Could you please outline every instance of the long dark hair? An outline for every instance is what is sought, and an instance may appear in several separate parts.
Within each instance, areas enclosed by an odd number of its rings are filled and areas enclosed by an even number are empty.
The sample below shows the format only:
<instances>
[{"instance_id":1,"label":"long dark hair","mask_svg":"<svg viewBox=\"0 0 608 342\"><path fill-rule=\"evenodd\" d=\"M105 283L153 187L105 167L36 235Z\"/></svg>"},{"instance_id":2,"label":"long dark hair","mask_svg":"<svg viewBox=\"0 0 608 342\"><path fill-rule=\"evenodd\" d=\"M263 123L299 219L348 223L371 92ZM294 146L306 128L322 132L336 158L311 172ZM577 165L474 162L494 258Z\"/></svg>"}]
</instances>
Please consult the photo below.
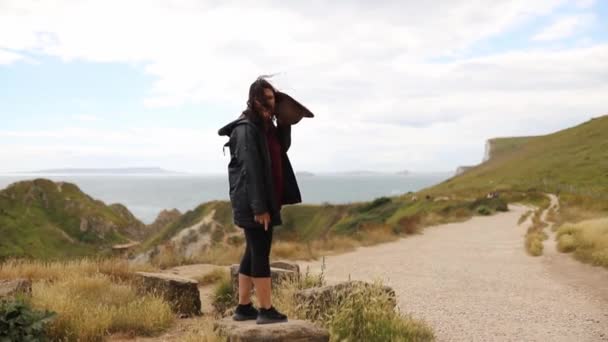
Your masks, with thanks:
<instances>
[{"instance_id":1,"label":"long dark hair","mask_svg":"<svg viewBox=\"0 0 608 342\"><path fill-rule=\"evenodd\" d=\"M264 106L265 104L264 89L271 89L275 95L277 91L275 88L266 78L272 77L274 75L262 75L257 78L250 86L249 91L249 96L247 102L247 107L242 113L251 121L257 125L261 126L261 127L265 125L262 115L257 110L255 106L255 100L259 101Z\"/></svg>"}]
</instances>

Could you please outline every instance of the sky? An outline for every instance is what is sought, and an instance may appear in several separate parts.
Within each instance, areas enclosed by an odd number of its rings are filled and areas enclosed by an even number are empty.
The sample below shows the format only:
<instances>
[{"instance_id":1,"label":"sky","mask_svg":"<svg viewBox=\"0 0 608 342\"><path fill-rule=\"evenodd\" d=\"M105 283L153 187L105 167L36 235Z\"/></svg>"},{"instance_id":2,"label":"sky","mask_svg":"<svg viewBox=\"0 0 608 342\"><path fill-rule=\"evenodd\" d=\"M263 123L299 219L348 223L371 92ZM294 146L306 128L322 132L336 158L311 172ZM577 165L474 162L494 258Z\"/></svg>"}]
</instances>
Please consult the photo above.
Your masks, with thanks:
<instances>
[{"instance_id":1,"label":"sky","mask_svg":"<svg viewBox=\"0 0 608 342\"><path fill-rule=\"evenodd\" d=\"M153 1L0 0L0 173L57 168L96 168L155 167L195 173L225 173L230 157L221 150L228 138L217 134L218 129L238 116L245 107L249 85L260 75L274 74L270 82L308 107L316 117L304 119L292 128L292 144L288 153L295 171L330 172L354 170L431 172L455 170L458 166L477 164L483 159L485 141L492 137L548 134L608 113L608 0L398 1Z\"/></svg>"}]
</instances>

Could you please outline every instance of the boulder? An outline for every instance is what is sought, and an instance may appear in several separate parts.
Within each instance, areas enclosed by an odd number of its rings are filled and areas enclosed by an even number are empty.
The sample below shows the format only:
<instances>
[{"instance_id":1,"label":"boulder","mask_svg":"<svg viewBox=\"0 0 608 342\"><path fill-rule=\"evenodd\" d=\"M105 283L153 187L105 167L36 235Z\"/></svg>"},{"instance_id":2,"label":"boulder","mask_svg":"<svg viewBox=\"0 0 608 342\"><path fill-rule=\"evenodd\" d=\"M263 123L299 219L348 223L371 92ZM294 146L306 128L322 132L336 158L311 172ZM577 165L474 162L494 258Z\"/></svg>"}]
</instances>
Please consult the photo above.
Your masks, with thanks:
<instances>
[{"instance_id":1,"label":"boulder","mask_svg":"<svg viewBox=\"0 0 608 342\"><path fill-rule=\"evenodd\" d=\"M226 338L228 342L255 342L259 341L270 342L274 341L307 342L324 342L329 341L329 335L328 331L310 322L299 320L290 320L284 323L265 324L261 325L256 324L255 320L243 321L238 322L228 317L214 323L214 329L219 336Z\"/></svg>"},{"instance_id":2,"label":"boulder","mask_svg":"<svg viewBox=\"0 0 608 342\"><path fill-rule=\"evenodd\" d=\"M198 288L198 281L192 279L169 274L142 272L135 272L139 277L137 280L138 285L137 287L139 292L151 293L155 293L160 295L169 302L174 312L178 313L184 316L201 315L201 305L200 294Z\"/></svg>"},{"instance_id":3,"label":"boulder","mask_svg":"<svg viewBox=\"0 0 608 342\"><path fill-rule=\"evenodd\" d=\"M32 292L32 285L31 280L23 278L17 278L19 279L5 280L0 280L0 298L13 298L19 294L27 296L30 296Z\"/></svg>"},{"instance_id":4,"label":"boulder","mask_svg":"<svg viewBox=\"0 0 608 342\"><path fill-rule=\"evenodd\" d=\"M278 267L273 267L271 263L271 282L274 287L279 284L283 281L287 279L298 280L300 275L299 272L299 266L295 264L295 267L291 266L291 269L285 269L288 267L288 263L277 263ZM230 270L233 293L238 294L238 284L239 264L234 264L230 266Z\"/></svg>"},{"instance_id":5,"label":"boulder","mask_svg":"<svg viewBox=\"0 0 608 342\"><path fill-rule=\"evenodd\" d=\"M297 304L297 309L306 317L315 321L323 316L330 308L340 304L352 294L356 287L366 287L373 288L374 284L361 281L346 281L335 284L319 287L315 287L302 290L296 292L294 300ZM382 290L388 297L393 308L396 307L396 296L395 292L391 287L382 285Z\"/></svg>"}]
</instances>

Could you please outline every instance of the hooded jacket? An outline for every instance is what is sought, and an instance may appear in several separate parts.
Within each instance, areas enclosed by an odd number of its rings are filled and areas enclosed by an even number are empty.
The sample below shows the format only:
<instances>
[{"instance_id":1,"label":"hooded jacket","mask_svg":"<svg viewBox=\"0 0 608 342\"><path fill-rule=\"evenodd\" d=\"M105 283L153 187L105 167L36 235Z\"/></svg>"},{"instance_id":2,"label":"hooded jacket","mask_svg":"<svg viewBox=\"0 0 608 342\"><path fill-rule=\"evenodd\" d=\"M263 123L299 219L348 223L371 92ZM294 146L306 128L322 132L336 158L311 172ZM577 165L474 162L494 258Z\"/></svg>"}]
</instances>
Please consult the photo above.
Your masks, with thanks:
<instances>
[{"instance_id":1,"label":"hooded jacket","mask_svg":"<svg viewBox=\"0 0 608 342\"><path fill-rule=\"evenodd\" d=\"M270 154L263 129L248 119L245 115L241 114L238 118L230 122L218 130L218 135L231 137L224 147L229 146L231 159L228 165L229 193L233 211L233 221L235 225L245 228L263 228L263 224L256 222L253 216L269 212L271 219L270 226L282 225L282 221L279 206L274 195L274 183L272 175ZM291 125L282 126L278 125L277 130L279 140L281 144L281 155L283 167L283 205L301 203L301 195L294 172L288 157L287 152L291 144Z\"/></svg>"}]
</instances>

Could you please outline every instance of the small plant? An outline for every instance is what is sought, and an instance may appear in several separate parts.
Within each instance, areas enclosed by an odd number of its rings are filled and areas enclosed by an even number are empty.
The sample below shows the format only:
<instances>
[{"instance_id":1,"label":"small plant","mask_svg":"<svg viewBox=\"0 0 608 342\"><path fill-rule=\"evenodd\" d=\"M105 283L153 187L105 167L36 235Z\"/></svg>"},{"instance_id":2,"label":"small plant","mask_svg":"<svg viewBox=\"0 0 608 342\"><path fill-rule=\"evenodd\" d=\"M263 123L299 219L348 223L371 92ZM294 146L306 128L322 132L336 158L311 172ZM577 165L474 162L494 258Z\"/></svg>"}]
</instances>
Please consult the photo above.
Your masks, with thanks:
<instances>
[{"instance_id":1,"label":"small plant","mask_svg":"<svg viewBox=\"0 0 608 342\"><path fill-rule=\"evenodd\" d=\"M216 286L214 292L212 305L216 311L219 315L223 315L229 309L237 304L237 299L233 292L232 283L230 278L223 278Z\"/></svg>"},{"instance_id":2,"label":"small plant","mask_svg":"<svg viewBox=\"0 0 608 342\"><path fill-rule=\"evenodd\" d=\"M486 215L491 215L492 212L491 209L484 205L480 206L479 206L476 210L478 214L488 216Z\"/></svg>"},{"instance_id":3,"label":"small plant","mask_svg":"<svg viewBox=\"0 0 608 342\"><path fill-rule=\"evenodd\" d=\"M0 300L0 341L38 341L46 339L45 332L45 327L48 322L56 316L55 312L47 310L39 311L31 308L28 302L22 299L16 299L14 300Z\"/></svg>"}]
</instances>

